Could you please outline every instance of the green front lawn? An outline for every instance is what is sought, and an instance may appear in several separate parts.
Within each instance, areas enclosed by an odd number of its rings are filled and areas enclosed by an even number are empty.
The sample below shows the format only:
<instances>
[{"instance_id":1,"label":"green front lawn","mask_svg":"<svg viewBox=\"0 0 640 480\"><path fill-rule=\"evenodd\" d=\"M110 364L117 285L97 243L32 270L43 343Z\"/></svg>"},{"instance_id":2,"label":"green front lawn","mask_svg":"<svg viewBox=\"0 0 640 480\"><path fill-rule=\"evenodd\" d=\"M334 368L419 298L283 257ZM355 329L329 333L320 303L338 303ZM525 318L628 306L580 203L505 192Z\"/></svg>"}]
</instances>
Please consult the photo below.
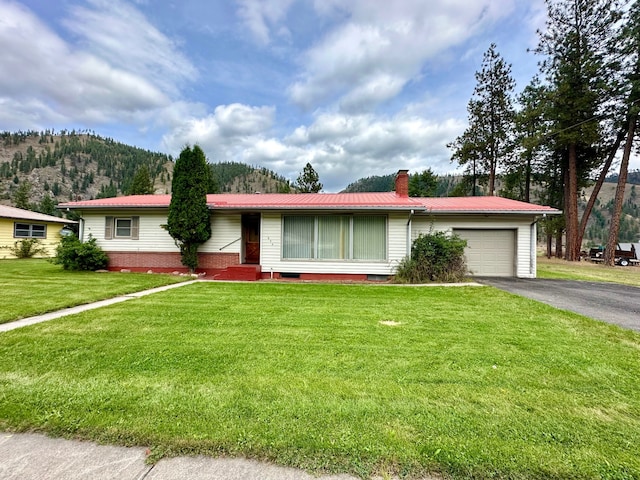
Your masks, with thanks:
<instances>
[{"instance_id":1,"label":"green front lawn","mask_svg":"<svg viewBox=\"0 0 640 480\"><path fill-rule=\"evenodd\" d=\"M595 282L599 282L618 283L640 287L640 266L630 266L624 267L618 266L610 267L588 261L570 262L554 258L538 257L537 262L537 274L538 278L590 281Z\"/></svg>"},{"instance_id":2,"label":"green front lawn","mask_svg":"<svg viewBox=\"0 0 640 480\"><path fill-rule=\"evenodd\" d=\"M117 444L150 446L153 459L168 455L193 454L248 456L317 471L348 472L363 476L394 474L413 477L432 471L463 478L640 478L640 335L487 287L403 287L393 286L261 283L253 284L199 283L94 311L0 334L0 430L38 431Z\"/></svg>"},{"instance_id":3,"label":"green front lawn","mask_svg":"<svg viewBox=\"0 0 640 480\"><path fill-rule=\"evenodd\" d=\"M166 275L131 273L118 273L72 272L63 270L60 265L55 265L43 259L33 259L7 260L0 260L0 324L15 320L86 303L182 281L185 278Z\"/></svg>"}]
</instances>

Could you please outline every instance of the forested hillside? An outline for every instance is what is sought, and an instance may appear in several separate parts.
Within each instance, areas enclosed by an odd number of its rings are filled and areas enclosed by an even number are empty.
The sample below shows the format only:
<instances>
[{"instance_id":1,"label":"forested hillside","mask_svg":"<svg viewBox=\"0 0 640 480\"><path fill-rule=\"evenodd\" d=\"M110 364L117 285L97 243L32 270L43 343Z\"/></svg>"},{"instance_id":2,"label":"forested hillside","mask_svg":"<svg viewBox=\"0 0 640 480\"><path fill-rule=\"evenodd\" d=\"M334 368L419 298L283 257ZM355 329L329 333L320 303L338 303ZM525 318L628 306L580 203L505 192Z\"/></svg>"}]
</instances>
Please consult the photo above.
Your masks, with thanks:
<instances>
[{"instance_id":1,"label":"forested hillside","mask_svg":"<svg viewBox=\"0 0 640 480\"><path fill-rule=\"evenodd\" d=\"M0 132L0 200L19 207L53 213L55 203L78 199L88 199L121 195L128 192L136 172L143 165L147 168L157 193L164 193L169 188L173 163L170 156L133 147L87 132L31 132Z\"/></svg>"},{"instance_id":2,"label":"forested hillside","mask_svg":"<svg viewBox=\"0 0 640 480\"><path fill-rule=\"evenodd\" d=\"M237 162L223 162L219 163L214 163L210 165L214 177L221 193L287 193L292 191L292 187L287 179L280 175L266 168L249 166L249 165Z\"/></svg>"},{"instance_id":3,"label":"forested hillside","mask_svg":"<svg viewBox=\"0 0 640 480\"><path fill-rule=\"evenodd\" d=\"M140 192L132 191L137 172L148 175L149 193L170 193L174 161L170 156L123 144L88 131L78 132L27 131L23 132L0 132L0 203L38 211L49 214L56 214L55 204L71 200L111 197ZM287 179L267 169L234 162L224 162L210 165L213 179L211 191L246 193L262 192L269 193L292 191Z\"/></svg>"}]
</instances>

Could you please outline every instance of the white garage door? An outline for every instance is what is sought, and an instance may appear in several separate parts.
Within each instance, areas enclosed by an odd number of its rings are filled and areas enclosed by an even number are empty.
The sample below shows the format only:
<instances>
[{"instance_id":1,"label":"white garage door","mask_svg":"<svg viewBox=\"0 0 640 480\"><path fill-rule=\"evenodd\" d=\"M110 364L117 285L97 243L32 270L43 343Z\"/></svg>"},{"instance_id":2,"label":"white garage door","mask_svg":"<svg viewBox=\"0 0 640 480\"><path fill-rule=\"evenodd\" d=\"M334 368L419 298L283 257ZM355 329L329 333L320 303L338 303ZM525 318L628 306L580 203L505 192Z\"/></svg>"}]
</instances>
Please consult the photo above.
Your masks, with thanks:
<instances>
[{"instance_id":1,"label":"white garage door","mask_svg":"<svg viewBox=\"0 0 640 480\"><path fill-rule=\"evenodd\" d=\"M467 246L465 250L465 255L468 268L472 275L477 276L515 276L514 266L515 266L515 230L488 230L454 229L454 232L467 241Z\"/></svg>"}]
</instances>

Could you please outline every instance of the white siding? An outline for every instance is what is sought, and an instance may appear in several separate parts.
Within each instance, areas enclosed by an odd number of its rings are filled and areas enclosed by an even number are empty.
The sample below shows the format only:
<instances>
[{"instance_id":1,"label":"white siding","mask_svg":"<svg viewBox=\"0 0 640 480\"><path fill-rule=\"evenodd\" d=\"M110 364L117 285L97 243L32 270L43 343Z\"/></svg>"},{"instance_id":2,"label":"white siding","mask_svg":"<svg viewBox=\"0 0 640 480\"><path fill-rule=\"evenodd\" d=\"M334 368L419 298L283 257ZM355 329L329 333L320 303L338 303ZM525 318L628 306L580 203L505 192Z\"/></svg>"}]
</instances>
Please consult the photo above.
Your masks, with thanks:
<instances>
[{"instance_id":1,"label":"white siding","mask_svg":"<svg viewBox=\"0 0 640 480\"><path fill-rule=\"evenodd\" d=\"M211 217L212 231L212 235L211 239L201 246L199 252L216 253L220 252L227 253L240 253L242 245L242 240L241 215L219 212L214 212Z\"/></svg>"},{"instance_id":2,"label":"white siding","mask_svg":"<svg viewBox=\"0 0 640 480\"><path fill-rule=\"evenodd\" d=\"M261 243L261 263L263 272L316 273L389 275L393 273L399 261L406 255L408 214L391 213L388 215L387 232L387 260L378 262L350 261L286 260L282 259L282 212L268 212L262 214Z\"/></svg>"},{"instance_id":3,"label":"white siding","mask_svg":"<svg viewBox=\"0 0 640 480\"><path fill-rule=\"evenodd\" d=\"M410 221L408 213L388 212L387 235L387 259L381 262L361 261L296 261L282 259L282 212L263 212L261 223L261 263L263 272L320 273L392 275L401 259L409 253L410 242L420 233L426 233L432 229L451 231L455 229L506 229L515 230L515 276L522 278L534 278L536 265L535 252L531 249L532 232L535 238L534 216L521 216L495 215L487 217L480 215L452 216L413 216ZM168 232L160 226L167 223L167 210L140 209L136 210L86 211L82 212L84 220L83 239L91 234L105 251L120 252L174 252L178 250ZM212 238L201 247L200 251L212 253L217 252L240 253L242 249L241 213L213 212L212 217ZM105 240L105 216L122 217L140 216L139 240L119 239ZM409 220L411 223L411 239L407 238Z\"/></svg>"},{"instance_id":4,"label":"white siding","mask_svg":"<svg viewBox=\"0 0 640 480\"><path fill-rule=\"evenodd\" d=\"M91 234L103 250L110 252L173 252L178 251L173 239L165 229L160 226L167 223L167 210L121 210L107 211L103 210L99 212L87 211L83 212L84 224L83 239L87 240ZM216 213L211 216L212 230L212 238L200 247L199 252L211 252L239 253L241 248L241 214ZM133 216L139 216L139 240L116 238L105 240L105 220L108 215L117 218L127 218Z\"/></svg>"},{"instance_id":5,"label":"white siding","mask_svg":"<svg viewBox=\"0 0 640 480\"><path fill-rule=\"evenodd\" d=\"M536 266L535 252L531 250L532 230L535 238L535 228L530 227L535 217L523 216L494 215L487 217L479 215L435 217L418 216L413 218L412 241L421 233L428 233L431 229L449 231L456 229L508 229L516 231L515 260L515 276L519 278L535 278Z\"/></svg>"},{"instance_id":6,"label":"white siding","mask_svg":"<svg viewBox=\"0 0 640 480\"><path fill-rule=\"evenodd\" d=\"M96 239L98 245L107 252L173 252L178 250L173 240L167 231L160 226L167 223L167 216L166 211L128 210L122 210L106 211L102 210L98 212L88 211L81 212L84 220L83 237L84 242L91 236ZM117 218L128 218L134 216L139 216L139 240L117 238L105 240L105 219L108 215Z\"/></svg>"}]
</instances>

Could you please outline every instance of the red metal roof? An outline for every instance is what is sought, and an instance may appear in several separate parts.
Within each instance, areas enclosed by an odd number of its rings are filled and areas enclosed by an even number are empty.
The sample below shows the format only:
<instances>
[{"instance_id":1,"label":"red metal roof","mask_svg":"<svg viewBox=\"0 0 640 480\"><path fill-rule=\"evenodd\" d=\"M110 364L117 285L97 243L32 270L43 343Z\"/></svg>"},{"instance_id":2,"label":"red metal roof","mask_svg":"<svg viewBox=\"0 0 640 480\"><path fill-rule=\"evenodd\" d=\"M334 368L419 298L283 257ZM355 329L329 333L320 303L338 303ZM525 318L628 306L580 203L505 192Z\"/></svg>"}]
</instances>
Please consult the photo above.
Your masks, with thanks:
<instances>
[{"instance_id":1,"label":"red metal roof","mask_svg":"<svg viewBox=\"0 0 640 480\"><path fill-rule=\"evenodd\" d=\"M420 199L427 210L432 212L471 213L515 213L519 212L526 213L540 213L559 214L560 211L551 207L538 205L530 203L494 196L483 196L479 197L454 197L432 198L424 198Z\"/></svg>"},{"instance_id":2,"label":"red metal roof","mask_svg":"<svg viewBox=\"0 0 640 480\"><path fill-rule=\"evenodd\" d=\"M207 203L211 209L253 209L257 210L278 209L307 209L311 210L326 209L353 210L364 209L397 210L410 210L437 213L507 213L556 214L561 212L553 208L497 197L462 197L428 198L400 197L393 192L370 192L368 193L342 193L296 194L213 194L207 195ZM171 195L136 195L63 203L58 207L71 209L104 208L168 208L171 199Z\"/></svg>"}]
</instances>

